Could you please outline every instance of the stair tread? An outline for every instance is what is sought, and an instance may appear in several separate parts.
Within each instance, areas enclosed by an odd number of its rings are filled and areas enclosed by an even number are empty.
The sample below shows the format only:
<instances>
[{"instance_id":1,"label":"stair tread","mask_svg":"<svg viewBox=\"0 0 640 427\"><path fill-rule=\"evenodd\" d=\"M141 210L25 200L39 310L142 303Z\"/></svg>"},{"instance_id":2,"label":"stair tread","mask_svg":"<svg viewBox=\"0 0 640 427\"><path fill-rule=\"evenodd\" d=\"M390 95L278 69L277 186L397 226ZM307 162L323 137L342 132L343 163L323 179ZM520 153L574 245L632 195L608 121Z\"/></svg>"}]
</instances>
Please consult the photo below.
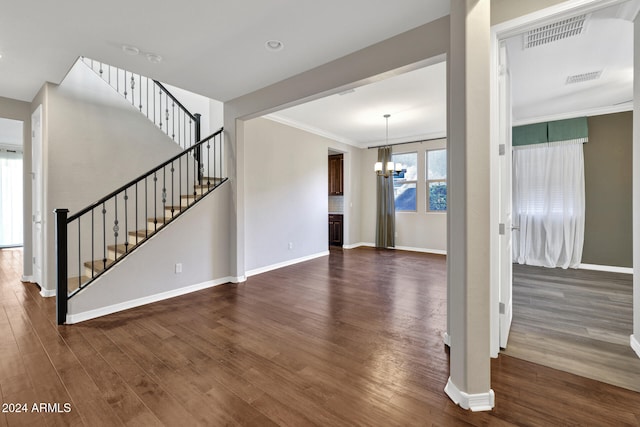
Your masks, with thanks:
<instances>
[{"instance_id":1,"label":"stair tread","mask_svg":"<svg viewBox=\"0 0 640 427\"><path fill-rule=\"evenodd\" d=\"M108 245L107 248L108 250L117 251L117 252L122 254L126 252L130 252L136 245L137 244L127 243L128 244L121 243L123 244L113 245Z\"/></svg>"},{"instance_id":2,"label":"stair tread","mask_svg":"<svg viewBox=\"0 0 640 427\"><path fill-rule=\"evenodd\" d=\"M84 275L82 276L69 277L67 281L67 286L68 292L70 292L74 291L79 288L80 285L90 280L90 277Z\"/></svg>"},{"instance_id":3,"label":"stair tread","mask_svg":"<svg viewBox=\"0 0 640 427\"><path fill-rule=\"evenodd\" d=\"M100 260L94 260L92 265L92 261L88 261L84 263L84 266L90 269L92 269L97 273L101 272L106 269L105 268L104 264L103 259L98 259ZM106 267L108 267L116 261L107 257L106 263Z\"/></svg>"}]
</instances>

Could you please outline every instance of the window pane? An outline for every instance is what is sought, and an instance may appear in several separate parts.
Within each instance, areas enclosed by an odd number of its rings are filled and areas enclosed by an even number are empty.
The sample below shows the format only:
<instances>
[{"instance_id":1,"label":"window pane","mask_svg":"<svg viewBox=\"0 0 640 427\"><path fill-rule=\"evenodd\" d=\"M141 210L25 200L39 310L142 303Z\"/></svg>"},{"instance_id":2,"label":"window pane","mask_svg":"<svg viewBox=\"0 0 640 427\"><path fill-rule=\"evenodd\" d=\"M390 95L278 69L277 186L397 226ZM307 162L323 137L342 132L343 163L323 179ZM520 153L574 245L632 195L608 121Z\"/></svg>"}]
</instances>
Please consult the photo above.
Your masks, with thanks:
<instances>
[{"instance_id":1,"label":"window pane","mask_svg":"<svg viewBox=\"0 0 640 427\"><path fill-rule=\"evenodd\" d=\"M446 149L442 149L440 150L433 150L427 151L427 180L442 179L446 179L447 168Z\"/></svg>"},{"instance_id":2,"label":"window pane","mask_svg":"<svg viewBox=\"0 0 640 427\"><path fill-rule=\"evenodd\" d=\"M395 181L416 181L418 176L417 171L417 153L403 153L399 154L393 154L392 159L394 163L401 163L403 171L406 170L406 172L401 172L398 176L394 177L394 187L395 185Z\"/></svg>"},{"instance_id":3,"label":"window pane","mask_svg":"<svg viewBox=\"0 0 640 427\"><path fill-rule=\"evenodd\" d=\"M416 183L399 183L396 185L395 179L394 182L394 189L395 207L396 211L417 211L416 192Z\"/></svg>"},{"instance_id":4,"label":"window pane","mask_svg":"<svg viewBox=\"0 0 640 427\"><path fill-rule=\"evenodd\" d=\"M446 182L429 182L428 191L429 189L428 202L429 205L428 210L431 211L447 211L447 187Z\"/></svg>"}]
</instances>

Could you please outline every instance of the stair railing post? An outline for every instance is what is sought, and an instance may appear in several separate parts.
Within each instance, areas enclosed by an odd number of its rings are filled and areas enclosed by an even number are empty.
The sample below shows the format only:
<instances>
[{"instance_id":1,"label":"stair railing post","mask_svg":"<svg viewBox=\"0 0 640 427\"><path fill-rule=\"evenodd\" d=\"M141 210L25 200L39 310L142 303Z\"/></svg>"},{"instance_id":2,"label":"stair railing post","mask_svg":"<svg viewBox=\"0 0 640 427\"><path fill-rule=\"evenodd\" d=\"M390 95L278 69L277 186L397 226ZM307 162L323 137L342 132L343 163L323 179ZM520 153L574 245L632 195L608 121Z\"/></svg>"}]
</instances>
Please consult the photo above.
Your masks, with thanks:
<instances>
[{"instance_id":1,"label":"stair railing post","mask_svg":"<svg viewBox=\"0 0 640 427\"><path fill-rule=\"evenodd\" d=\"M56 253L57 275L56 304L57 325L65 324L67 312L68 281L67 264L67 219L68 209L55 209L55 231Z\"/></svg>"},{"instance_id":2,"label":"stair railing post","mask_svg":"<svg viewBox=\"0 0 640 427\"><path fill-rule=\"evenodd\" d=\"M202 180L202 171L203 167L202 158L202 144L195 148L194 154L198 168L198 175L197 173L199 184ZM194 143L200 142L201 138L201 114L195 112L195 126L194 135L195 139Z\"/></svg>"}]
</instances>

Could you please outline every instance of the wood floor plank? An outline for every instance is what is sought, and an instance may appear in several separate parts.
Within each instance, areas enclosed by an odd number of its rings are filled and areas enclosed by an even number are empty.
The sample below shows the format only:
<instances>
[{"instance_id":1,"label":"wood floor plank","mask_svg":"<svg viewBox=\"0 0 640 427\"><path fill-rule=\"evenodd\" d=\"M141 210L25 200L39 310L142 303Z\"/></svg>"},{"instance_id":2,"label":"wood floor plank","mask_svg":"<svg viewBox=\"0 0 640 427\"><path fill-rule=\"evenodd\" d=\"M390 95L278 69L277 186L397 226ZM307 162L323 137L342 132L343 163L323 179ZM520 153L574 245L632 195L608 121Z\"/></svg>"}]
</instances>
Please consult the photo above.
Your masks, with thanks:
<instances>
[{"instance_id":1,"label":"wood floor plank","mask_svg":"<svg viewBox=\"0 0 640 427\"><path fill-rule=\"evenodd\" d=\"M497 404L493 411L478 413L466 411L451 402L443 390L448 378L448 354L441 339L446 327L446 259L442 256L365 248L346 251L332 250L331 255L252 277L244 284L224 285L74 325L56 326L54 299L42 298L36 285L20 283L21 251L0 251L0 398L72 403L71 414L0 414L0 427L17 425L154 426L160 425L329 426L459 426L640 425L640 393L504 355L492 361L492 382ZM573 271L566 277L551 278L549 289L540 288L538 272L523 271L523 293L513 295L516 302L528 306L514 324L527 334L513 337L514 348L541 339L555 348L540 355L557 357L555 341L570 341L574 352L594 339L599 341L585 361L603 364L609 344L617 365L624 365L625 349L616 326L628 327L625 308L628 282L616 275L582 278ZM535 310L552 307L560 297L574 302L568 310L547 316L562 321L560 326L542 326ZM588 316L588 310L608 308L616 313L592 316L585 321L573 321L571 316ZM598 283L610 280L610 292L603 291Z\"/></svg>"}]
</instances>

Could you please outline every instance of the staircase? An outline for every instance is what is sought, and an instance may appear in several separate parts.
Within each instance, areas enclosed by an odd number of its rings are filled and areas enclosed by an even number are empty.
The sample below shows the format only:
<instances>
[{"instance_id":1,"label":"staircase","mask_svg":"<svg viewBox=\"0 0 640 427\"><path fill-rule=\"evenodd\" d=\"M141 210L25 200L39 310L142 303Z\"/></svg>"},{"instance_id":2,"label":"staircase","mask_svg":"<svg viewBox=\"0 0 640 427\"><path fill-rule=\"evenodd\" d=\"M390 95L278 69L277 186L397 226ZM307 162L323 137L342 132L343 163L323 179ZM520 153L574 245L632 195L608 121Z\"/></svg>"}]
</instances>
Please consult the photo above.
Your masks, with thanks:
<instances>
[{"instance_id":1,"label":"staircase","mask_svg":"<svg viewBox=\"0 0 640 427\"><path fill-rule=\"evenodd\" d=\"M63 324L66 319L68 301L125 258L162 230L227 180L223 175L223 129L219 130L206 138L199 140L199 115L188 112L160 83L132 73L82 58L84 63L104 77L106 69L110 75L123 77L131 85L120 92L123 86L115 80L102 78L127 99L137 104L137 109L142 112L171 138L185 149L178 154L69 217L68 209L56 209L57 297L57 324ZM130 92L138 87L137 98ZM157 95L154 104L152 93ZM143 85L150 90L141 90Z\"/></svg>"}]
</instances>

